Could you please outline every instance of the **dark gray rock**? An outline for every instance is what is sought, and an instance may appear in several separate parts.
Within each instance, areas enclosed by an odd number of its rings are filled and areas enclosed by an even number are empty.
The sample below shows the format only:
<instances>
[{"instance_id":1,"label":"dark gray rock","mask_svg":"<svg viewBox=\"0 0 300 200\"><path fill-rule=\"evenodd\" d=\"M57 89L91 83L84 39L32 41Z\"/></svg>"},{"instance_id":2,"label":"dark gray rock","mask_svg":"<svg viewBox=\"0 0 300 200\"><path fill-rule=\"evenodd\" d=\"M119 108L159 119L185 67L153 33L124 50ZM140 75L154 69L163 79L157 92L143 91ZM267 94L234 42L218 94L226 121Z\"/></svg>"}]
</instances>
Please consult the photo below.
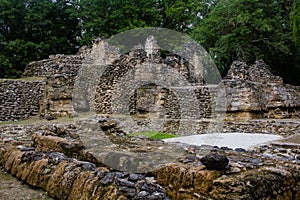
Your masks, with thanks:
<instances>
[{"instance_id":1,"label":"dark gray rock","mask_svg":"<svg viewBox=\"0 0 300 200\"><path fill-rule=\"evenodd\" d=\"M237 152L246 152L246 149L242 148L235 148L234 150Z\"/></svg>"},{"instance_id":2,"label":"dark gray rock","mask_svg":"<svg viewBox=\"0 0 300 200\"><path fill-rule=\"evenodd\" d=\"M117 178L116 180L116 184L119 186L134 187L135 185L135 183L124 179L121 179Z\"/></svg>"},{"instance_id":3,"label":"dark gray rock","mask_svg":"<svg viewBox=\"0 0 300 200\"><path fill-rule=\"evenodd\" d=\"M219 149L226 150L232 150L234 149L227 147L223 147L223 146Z\"/></svg>"},{"instance_id":4,"label":"dark gray rock","mask_svg":"<svg viewBox=\"0 0 300 200\"><path fill-rule=\"evenodd\" d=\"M120 190L122 192L126 194L126 196L132 197L136 196L137 191L135 190L137 189L125 187L121 187Z\"/></svg>"},{"instance_id":5,"label":"dark gray rock","mask_svg":"<svg viewBox=\"0 0 300 200\"><path fill-rule=\"evenodd\" d=\"M149 192L145 191L140 191L137 196L137 199L141 200L147 198L145 197L149 195Z\"/></svg>"},{"instance_id":6,"label":"dark gray rock","mask_svg":"<svg viewBox=\"0 0 300 200\"><path fill-rule=\"evenodd\" d=\"M141 180L145 180L146 179L145 176L144 176L140 174L137 174L133 173L129 175L128 180L131 181L135 182Z\"/></svg>"},{"instance_id":7,"label":"dark gray rock","mask_svg":"<svg viewBox=\"0 0 300 200\"><path fill-rule=\"evenodd\" d=\"M201 161L203 165L205 165L207 169L212 170L225 170L229 162L228 158L225 155L217 153L211 153L207 155L203 157L202 157L200 161Z\"/></svg>"},{"instance_id":8,"label":"dark gray rock","mask_svg":"<svg viewBox=\"0 0 300 200\"><path fill-rule=\"evenodd\" d=\"M105 185L106 185L113 182L115 177L113 173L110 173L106 174L106 176L103 176L105 177L101 179L100 182Z\"/></svg>"}]
</instances>

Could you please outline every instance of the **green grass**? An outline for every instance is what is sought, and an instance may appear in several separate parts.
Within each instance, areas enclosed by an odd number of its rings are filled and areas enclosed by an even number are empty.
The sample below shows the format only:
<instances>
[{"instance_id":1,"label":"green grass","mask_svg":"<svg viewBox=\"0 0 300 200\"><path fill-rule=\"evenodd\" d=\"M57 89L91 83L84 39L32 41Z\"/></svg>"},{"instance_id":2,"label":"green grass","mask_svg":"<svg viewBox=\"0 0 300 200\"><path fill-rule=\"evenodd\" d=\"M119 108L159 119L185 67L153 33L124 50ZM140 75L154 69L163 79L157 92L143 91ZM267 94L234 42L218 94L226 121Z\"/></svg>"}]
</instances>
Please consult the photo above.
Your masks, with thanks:
<instances>
[{"instance_id":1,"label":"green grass","mask_svg":"<svg viewBox=\"0 0 300 200\"><path fill-rule=\"evenodd\" d=\"M74 118L65 117L61 117L54 120L51 120L49 121L43 118L39 118L39 116L35 115L37 116L32 116L31 118L23 120L15 121L4 121L0 122L0 126L3 125L27 125L36 124L34 125L41 124L45 124L58 123L73 122L74 120Z\"/></svg>"},{"instance_id":2,"label":"green grass","mask_svg":"<svg viewBox=\"0 0 300 200\"><path fill-rule=\"evenodd\" d=\"M175 135L161 132L153 131L155 130L151 130L149 131L145 131L143 132L131 133L127 135L134 137L135 136L145 136L145 137L157 140L165 139L169 138L173 138L177 136Z\"/></svg>"},{"instance_id":3,"label":"green grass","mask_svg":"<svg viewBox=\"0 0 300 200\"><path fill-rule=\"evenodd\" d=\"M3 125L23 125L40 124L45 124L62 123L70 123L75 122L75 121L80 119L81 118L86 118L94 115L92 114L94 113L79 113L78 117L58 117L57 119L51 120L50 121L45 119L46 118L40 118L38 115L30 117L31 118L17 121L2 121L0 122L0 126Z\"/></svg>"}]
</instances>

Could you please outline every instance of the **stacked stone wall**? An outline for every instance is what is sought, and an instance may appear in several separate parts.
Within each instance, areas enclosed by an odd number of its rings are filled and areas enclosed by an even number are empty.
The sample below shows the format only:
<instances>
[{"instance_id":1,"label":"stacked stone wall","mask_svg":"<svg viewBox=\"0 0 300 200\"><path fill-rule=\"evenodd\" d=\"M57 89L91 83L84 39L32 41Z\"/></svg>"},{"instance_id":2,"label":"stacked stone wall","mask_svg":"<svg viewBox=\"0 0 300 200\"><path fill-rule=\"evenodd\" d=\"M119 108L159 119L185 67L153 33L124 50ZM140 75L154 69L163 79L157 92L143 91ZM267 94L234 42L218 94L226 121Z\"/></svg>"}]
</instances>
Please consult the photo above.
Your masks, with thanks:
<instances>
[{"instance_id":1,"label":"stacked stone wall","mask_svg":"<svg viewBox=\"0 0 300 200\"><path fill-rule=\"evenodd\" d=\"M1 80L0 83L0 121L15 121L28 118L35 115L38 115L39 111L39 102L42 98L45 85L45 80L32 81L12 80Z\"/></svg>"}]
</instances>

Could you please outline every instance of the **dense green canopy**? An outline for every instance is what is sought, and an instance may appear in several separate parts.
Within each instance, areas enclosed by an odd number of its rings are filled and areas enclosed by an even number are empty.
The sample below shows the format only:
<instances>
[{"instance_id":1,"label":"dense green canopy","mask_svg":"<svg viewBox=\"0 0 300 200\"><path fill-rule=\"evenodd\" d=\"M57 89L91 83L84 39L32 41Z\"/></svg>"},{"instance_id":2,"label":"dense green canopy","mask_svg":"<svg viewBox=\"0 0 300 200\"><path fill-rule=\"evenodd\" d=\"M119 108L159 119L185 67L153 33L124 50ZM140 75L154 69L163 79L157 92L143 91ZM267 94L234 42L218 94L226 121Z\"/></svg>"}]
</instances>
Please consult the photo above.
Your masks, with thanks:
<instances>
[{"instance_id":1,"label":"dense green canopy","mask_svg":"<svg viewBox=\"0 0 300 200\"><path fill-rule=\"evenodd\" d=\"M296 45L294 42L289 20L289 7L285 6L285 0L220 0L205 19L201 20L193 30L193 36L203 44L215 59L218 66L226 72L233 60L239 60L247 62L250 64L257 60L263 59L266 62L277 69L286 65L294 65L296 62L295 51Z\"/></svg>"},{"instance_id":2,"label":"dense green canopy","mask_svg":"<svg viewBox=\"0 0 300 200\"><path fill-rule=\"evenodd\" d=\"M139 27L164 27L188 34L201 43L212 56L220 70L224 75L233 60L242 60L250 64L258 59L262 59L273 67L274 72L284 77L287 82L300 84L300 72L299 68L300 54L300 1L296 0L155 0L151 1L147 0L0 0L0 77L18 77L30 61L46 58L51 54L63 53L72 54L76 52L81 45L90 45L93 38L101 36L108 37L123 31Z\"/></svg>"},{"instance_id":3,"label":"dense green canopy","mask_svg":"<svg viewBox=\"0 0 300 200\"><path fill-rule=\"evenodd\" d=\"M43 0L0 0L0 63L1 77L16 77L20 75L28 62L46 57L50 54L64 53L68 54L76 52L79 42L77 38L81 31L78 25L79 21L73 14L74 11L73 6L68 0L59 0L55 1Z\"/></svg>"},{"instance_id":4,"label":"dense green canopy","mask_svg":"<svg viewBox=\"0 0 300 200\"><path fill-rule=\"evenodd\" d=\"M290 14L291 19L291 23L292 27L294 40L296 44L298 44L298 57L299 55L300 53L300 21L300 1L295 0L295 3L293 5L292 10ZM298 58L298 62L299 61L299 57Z\"/></svg>"}]
</instances>

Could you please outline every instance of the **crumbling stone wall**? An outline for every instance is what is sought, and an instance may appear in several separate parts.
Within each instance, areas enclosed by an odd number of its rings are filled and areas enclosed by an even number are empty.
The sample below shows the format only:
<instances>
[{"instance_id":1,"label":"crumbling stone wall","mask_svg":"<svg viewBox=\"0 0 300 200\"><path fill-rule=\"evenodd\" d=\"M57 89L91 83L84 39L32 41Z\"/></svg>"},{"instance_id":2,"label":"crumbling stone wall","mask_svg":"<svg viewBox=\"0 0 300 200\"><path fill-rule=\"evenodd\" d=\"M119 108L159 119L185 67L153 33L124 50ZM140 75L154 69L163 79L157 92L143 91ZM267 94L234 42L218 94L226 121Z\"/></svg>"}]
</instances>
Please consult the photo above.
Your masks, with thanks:
<instances>
[{"instance_id":1,"label":"crumbling stone wall","mask_svg":"<svg viewBox=\"0 0 300 200\"><path fill-rule=\"evenodd\" d=\"M74 112L72 101L73 90L75 75L79 68L79 65L76 64L72 65L73 64L64 67L68 67L70 73L61 73L57 74L47 77L47 83L45 87L44 97L41 102L40 107L40 115L47 118L58 117L72 116Z\"/></svg>"},{"instance_id":2,"label":"crumbling stone wall","mask_svg":"<svg viewBox=\"0 0 300 200\"><path fill-rule=\"evenodd\" d=\"M267 65L262 61L257 61L254 65L250 66L243 62L235 61L232 65L227 75L224 80L224 84L226 89L227 103L227 114L228 118L238 119L261 118L299 118L300 98L300 87L284 84L281 77L275 76L271 73Z\"/></svg>"},{"instance_id":3,"label":"crumbling stone wall","mask_svg":"<svg viewBox=\"0 0 300 200\"><path fill-rule=\"evenodd\" d=\"M52 76L56 74L72 74L76 77L76 73L71 73L73 72L69 70L72 65L78 64L76 65L81 65L84 55L84 50L80 50L78 54L74 55L66 55L60 54L54 55L50 55L48 59L46 59L38 61L34 61L30 63L29 64L26 68L23 74L24 77L47 77Z\"/></svg>"},{"instance_id":4,"label":"crumbling stone wall","mask_svg":"<svg viewBox=\"0 0 300 200\"><path fill-rule=\"evenodd\" d=\"M30 63L26 69L23 75L26 76L35 76L46 77L46 83L44 91L44 95L40 102L40 107L39 112L40 116L50 119L57 117L66 116L72 116L74 112L72 102L73 88L76 77L79 69L82 64L83 56L79 54L77 55L55 55L49 56L49 59L47 59Z\"/></svg>"},{"instance_id":5,"label":"crumbling stone wall","mask_svg":"<svg viewBox=\"0 0 300 200\"><path fill-rule=\"evenodd\" d=\"M45 81L43 80L30 81L20 80L1 80L0 83L0 121L15 121L23 119L26 119L39 113L39 102L42 98L45 85Z\"/></svg>"},{"instance_id":6,"label":"crumbling stone wall","mask_svg":"<svg viewBox=\"0 0 300 200\"><path fill-rule=\"evenodd\" d=\"M120 114L152 114L158 116L164 115L168 118L175 118L179 119L181 113L179 104L180 99L186 101L185 103L190 106L189 114L197 113L197 116L204 117L211 117L213 103L213 98L215 95L215 91L216 86L204 86L203 79L197 79L194 71L194 67L182 58L176 55L166 55L166 58L161 57L159 52L149 55L144 50L139 49L121 57L111 65L107 66L101 77L96 90L95 107L97 113L110 114L120 111ZM190 99L185 93L189 93L196 97ZM177 80L185 82L183 85L178 84ZM115 104L126 104L122 109L117 107L122 105ZM201 107L196 108L197 105L201 105ZM168 73L171 71L175 73L172 74ZM198 104L194 103L198 100Z\"/></svg>"},{"instance_id":7,"label":"crumbling stone wall","mask_svg":"<svg viewBox=\"0 0 300 200\"><path fill-rule=\"evenodd\" d=\"M93 48L82 47L76 55L64 55L62 54L49 56L49 59L45 59L40 61L36 61L29 64L24 73L23 76L33 76L46 77L46 83L44 93L44 97L40 102L40 108L39 112L40 116L45 117L48 119L52 119L58 117L73 116L76 114L75 109L83 109L87 111L94 108L94 96L89 96L74 102L73 99L76 94L74 87L76 80L78 84L75 87L87 89L91 94L96 83L92 82L91 84L88 80L77 80L80 75L84 74L83 78L85 78L87 72L89 72L91 76L86 78L93 80L93 77L97 77L97 73L92 73L96 70L91 70L96 63L110 63L114 58L118 56L117 52L101 39L97 39L93 41Z\"/></svg>"}]
</instances>

